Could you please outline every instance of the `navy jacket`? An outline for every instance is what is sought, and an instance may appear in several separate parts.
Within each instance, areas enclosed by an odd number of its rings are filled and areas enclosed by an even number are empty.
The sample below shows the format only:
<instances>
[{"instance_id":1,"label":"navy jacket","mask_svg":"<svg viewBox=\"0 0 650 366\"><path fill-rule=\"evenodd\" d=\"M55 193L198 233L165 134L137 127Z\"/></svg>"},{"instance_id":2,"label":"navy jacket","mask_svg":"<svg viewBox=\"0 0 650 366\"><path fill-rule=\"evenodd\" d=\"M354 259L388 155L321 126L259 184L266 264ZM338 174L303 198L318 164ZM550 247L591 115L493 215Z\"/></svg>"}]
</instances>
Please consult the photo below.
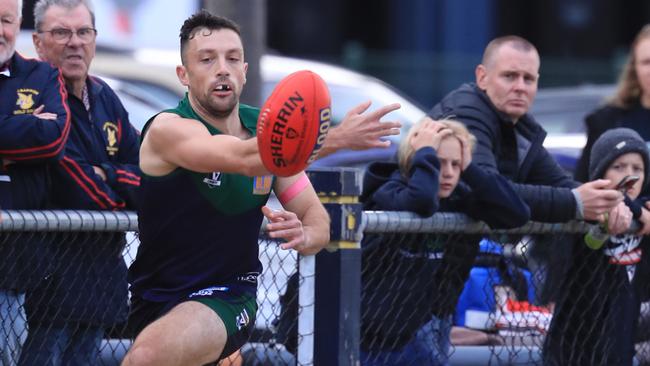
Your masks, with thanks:
<instances>
[{"instance_id":1,"label":"navy jacket","mask_svg":"<svg viewBox=\"0 0 650 366\"><path fill-rule=\"evenodd\" d=\"M453 314L456 303L477 253L480 236L424 234L391 236L386 235L365 235L362 242L362 345L365 350L390 349L404 345L431 316L445 317ZM493 228L511 228L523 225L529 220L530 215L528 207L517 195L507 180L497 173L486 172L472 163L461 175L461 181L449 198L439 200L437 196L439 185L438 179L440 166L435 150L431 148L421 148L414 154L413 165L408 180L403 177L395 163L374 163L369 166L364 178L362 200L365 210L411 211L423 216L429 216L439 211L462 212L477 220L481 220Z\"/></svg>"},{"instance_id":2,"label":"navy jacket","mask_svg":"<svg viewBox=\"0 0 650 366\"><path fill-rule=\"evenodd\" d=\"M66 101L67 94L59 71L46 63L24 58L15 52L10 61L10 77L0 75L0 159L13 162L4 166L0 165L0 209L27 209L34 210L46 208L49 188L48 163L55 162L61 157L70 129L70 121L68 107ZM37 280L49 272L47 251L49 247L41 237L16 233L0 233L0 288L23 291L30 288ZM45 107L43 111L57 114L56 120L46 120L35 117L33 113L41 104Z\"/></svg>"},{"instance_id":3,"label":"navy jacket","mask_svg":"<svg viewBox=\"0 0 650 366\"><path fill-rule=\"evenodd\" d=\"M82 101L72 94L68 98L69 104L73 119L73 125L64 154L57 167L53 169L53 201L55 206L68 209L105 210L136 209L136 193L140 183L139 156L139 134L129 121L127 112L113 90L101 78L89 77L87 83L91 108L91 116L86 110ZM108 177L105 183L94 171L92 166L101 166Z\"/></svg>"},{"instance_id":4,"label":"navy jacket","mask_svg":"<svg viewBox=\"0 0 650 366\"><path fill-rule=\"evenodd\" d=\"M70 121L68 107L66 101L67 94L59 72L46 63L26 59L15 53L10 62L10 77L0 76L0 158L17 163L0 168L0 175L10 175L11 184L4 179L0 183L0 209L40 209L45 207L45 199L48 189L47 185L46 164L57 160L61 157L70 129ZM33 115L34 110L42 105L46 106L43 112L49 112L58 115L56 120L39 119Z\"/></svg>"},{"instance_id":5,"label":"navy jacket","mask_svg":"<svg viewBox=\"0 0 650 366\"><path fill-rule=\"evenodd\" d=\"M139 134L129 122L127 113L114 91L104 81L90 76L87 81L90 106L90 115L86 110L82 101L70 92L68 98L73 124L63 158L52 168L53 206L62 209L101 210L136 209L136 193L140 183L139 158ZM43 321L77 321L100 325L108 325L125 319L127 312L127 295L126 266L121 254L125 244L125 233L95 233L62 234L57 236L57 266L53 275L32 294L27 293L26 304L31 323ZM93 170L93 166L101 166L108 176L105 182ZM49 299L48 304L41 302L44 295Z\"/></svg>"},{"instance_id":6,"label":"navy jacket","mask_svg":"<svg viewBox=\"0 0 650 366\"><path fill-rule=\"evenodd\" d=\"M463 85L449 94L428 113L434 119L449 117L463 122L477 139L477 146L473 156L473 162L490 172L498 172L511 180L515 190L530 207L532 220L547 222L565 222L576 218L576 203L571 188L575 188L578 184L572 180L543 146L546 133L530 114L525 114L514 126L508 117L499 112L486 95L474 83Z\"/></svg>"}]
</instances>

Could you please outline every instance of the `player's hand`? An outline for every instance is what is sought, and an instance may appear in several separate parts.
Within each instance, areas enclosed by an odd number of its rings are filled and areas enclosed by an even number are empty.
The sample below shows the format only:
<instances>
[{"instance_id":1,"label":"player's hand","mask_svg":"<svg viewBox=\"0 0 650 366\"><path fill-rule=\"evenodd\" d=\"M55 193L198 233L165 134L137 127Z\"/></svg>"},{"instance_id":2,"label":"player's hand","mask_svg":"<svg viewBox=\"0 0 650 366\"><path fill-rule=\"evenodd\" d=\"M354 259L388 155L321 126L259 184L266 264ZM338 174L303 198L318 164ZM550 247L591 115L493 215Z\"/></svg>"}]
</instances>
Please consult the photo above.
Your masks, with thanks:
<instances>
[{"instance_id":1,"label":"player's hand","mask_svg":"<svg viewBox=\"0 0 650 366\"><path fill-rule=\"evenodd\" d=\"M625 232L629 229L632 222L632 213L628 206L623 202L621 202L616 206L609 212L607 221L608 231L611 235L621 234Z\"/></svg>"},{"instance_id":2,"label":"player's hand","mask_svg":"<svg viewBox=\"0 0 650 366\"><path fill-rule=\"evenodd\" d=\"M614 189L606 189L611 183L609 180L599 179L597 180L585 183L576 188L576 190L580 196L583 204L584 216L584 220L602 220L603 214L610 211L620 203L623 202L624 197L622 193Z\"/></svg>"},{"instance_id":3,"label":"player's hand","mask_svg":"<svg viewBox=\"0 0 650 366\"><path fill-rule=\"evenodd\" d=\"M355 150L362 150L372 148L384 148L390 146L390 141L381 140L381 138L392 135L398 135L400 132L401 123L394 121L380 121L387 114L402 107L399 103L395 103L384 106L372 112L365 113L371 105L371 101L366 101L352 108L345 116L341 123L329 131L328 138L331 144L337 148L341 148Z\"/></svg>"},{"instance_id":4,"label":"player's hand","mask_svg":"<svg viewBox=\"0 0 650 366\"><path fill-rule=\"evenodd\" d=\"M57 116L56 114L48 112L43 112L44 108L44 105L40 105L40 106L36 108L33 112L33 115L40 119L51 120L56 120Z\"/></svg>"},{"instance_id":5,"label":"player's hand","mask_svg":"<svg viewBox=\"0 0 650 366\"><path fill-rule=\"evenodd\" d=\"M293 249L298 250L303 249L306 245L306 236L301 222L295 213L284 210L273 210L266 206L262 206L262 212L269 222L266 227L269 237L277 239L283 239L287 241L279 246L283 249Z\"/></svg>"}]
</instances>

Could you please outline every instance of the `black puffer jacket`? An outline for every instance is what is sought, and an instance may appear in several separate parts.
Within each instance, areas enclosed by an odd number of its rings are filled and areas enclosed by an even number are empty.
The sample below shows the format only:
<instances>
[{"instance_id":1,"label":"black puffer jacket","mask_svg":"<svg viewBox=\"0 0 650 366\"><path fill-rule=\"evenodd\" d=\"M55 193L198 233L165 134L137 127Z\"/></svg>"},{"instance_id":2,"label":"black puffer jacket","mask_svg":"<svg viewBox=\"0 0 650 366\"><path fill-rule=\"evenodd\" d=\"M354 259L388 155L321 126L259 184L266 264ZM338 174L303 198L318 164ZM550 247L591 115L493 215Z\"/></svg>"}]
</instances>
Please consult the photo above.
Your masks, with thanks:
<instances>
[{"instance_id":1,"label":"black puffer jacket","mask_svg":"<svg viewBox=\"0 0 650 366\"><path fill-rule=\"evenodd\" d=\"M486 95L473 83L463 85L449 94L429 112L429 116L434 119L449 117L463 122L477 139L477 146L473 156L473 162L489 172L497 172L506 177L512 182L515 190L530 207L532 220L546 222L565 222L576 218L576 201L570 189L578 186L568 175L542 145L547 134L529 113L525 115L514 125L508 117L499 112Z\"/></svg>"}]
</instances>

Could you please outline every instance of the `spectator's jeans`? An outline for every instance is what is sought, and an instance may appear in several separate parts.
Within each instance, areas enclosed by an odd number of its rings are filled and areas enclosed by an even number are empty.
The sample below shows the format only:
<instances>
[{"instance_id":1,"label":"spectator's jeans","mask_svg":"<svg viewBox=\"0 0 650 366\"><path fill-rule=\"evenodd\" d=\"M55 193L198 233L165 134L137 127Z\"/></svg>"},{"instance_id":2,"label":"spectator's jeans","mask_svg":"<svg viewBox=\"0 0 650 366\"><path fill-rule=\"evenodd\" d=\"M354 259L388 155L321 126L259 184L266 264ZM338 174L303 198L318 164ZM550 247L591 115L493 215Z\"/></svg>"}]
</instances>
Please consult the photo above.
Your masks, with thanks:
<instances>
[{"instance_id":1,"label":"spectator's jeans","mask_svg":"<svg viewBox=\"0 0 650 366\"><path fill-rule=\"evenodd\" d=\"M413 339L399 350L392 351L370 352L360 352L362 366L371 366L397 365L401 366L414 365L448 366L450 343L450 334L452 323L452 317L450 316L442 319L432 316L431 320L422 326L418 331Z\"/></svg>"},{"instance_id":2,"label":"spectator's jeans","mask_svg":"<svg viewBox=\"0 0 650 366\"><path fill-rule=\"evenodd\" d=\"M0 364L7 366L16 366L21 349L21 346L27 335L24 306L25 294L11 290L0 290Z\"/></svg>"},{"instance_id":3,"label":"spectator's jeans","mask_svg":"<svg viewBox=\"0 0 650 366\"><path fill-rule=\"evenodd\" d=\"M65 327L57 327L47 324L39 326L30 326L28 338L24 345L19 366L81 366L85 365L92 366L98 364L101 342L104 332L102 328L89 327L69 322Z\"/></svg>"}]
</instances>

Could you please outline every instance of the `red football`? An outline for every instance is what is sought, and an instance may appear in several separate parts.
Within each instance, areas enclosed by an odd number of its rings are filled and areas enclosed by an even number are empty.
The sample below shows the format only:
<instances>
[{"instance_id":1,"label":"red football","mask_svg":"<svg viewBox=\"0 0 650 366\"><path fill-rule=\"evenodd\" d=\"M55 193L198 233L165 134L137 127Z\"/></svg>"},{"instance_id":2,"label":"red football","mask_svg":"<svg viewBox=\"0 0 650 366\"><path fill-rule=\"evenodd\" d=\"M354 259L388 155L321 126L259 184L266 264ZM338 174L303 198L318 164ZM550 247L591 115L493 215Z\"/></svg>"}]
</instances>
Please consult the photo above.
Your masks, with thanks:
<instances>
[{"instance_id":1,"label":"red football","mask_svg":"<svg viewBox=\"0 0 650 366\"><path fill-rule=\"evenodd\" d=\"M322 146L330 126L331 116L331 101L327 86L321 77L313 72L307 70L303 70L288 75L278 83L266 101L261 109L257 124L257 136L260 155L265 166L270 172L277 176L289 176L294 175L305 169L309 164L315 160Z\"/></svg>"}]
</instances>

